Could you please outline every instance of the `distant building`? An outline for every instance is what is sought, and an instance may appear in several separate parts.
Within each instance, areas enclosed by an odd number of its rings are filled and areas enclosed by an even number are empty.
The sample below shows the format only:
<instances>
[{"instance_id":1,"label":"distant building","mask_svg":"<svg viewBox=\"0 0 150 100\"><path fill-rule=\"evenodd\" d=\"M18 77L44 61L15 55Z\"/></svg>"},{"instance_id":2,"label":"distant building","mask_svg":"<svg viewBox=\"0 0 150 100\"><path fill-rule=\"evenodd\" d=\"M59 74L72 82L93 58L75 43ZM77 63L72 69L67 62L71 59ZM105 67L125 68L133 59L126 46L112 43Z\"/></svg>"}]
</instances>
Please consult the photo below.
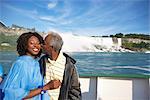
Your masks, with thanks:
<instances>
[{"instance_id":1,"label":"distant building","mask_svg":"<svg viewBox=\"0 0 150 100\"><path fill-rule=\"evenodd\" d=\"M29 29L31 28L25 28L14 24L13 23L11 27L7 27L5 24L0 21L0 34L11 35L19 35L23 33L31 31L29 32L35 32L36 31L35 28Z\"/></svg>"}]
</instances>

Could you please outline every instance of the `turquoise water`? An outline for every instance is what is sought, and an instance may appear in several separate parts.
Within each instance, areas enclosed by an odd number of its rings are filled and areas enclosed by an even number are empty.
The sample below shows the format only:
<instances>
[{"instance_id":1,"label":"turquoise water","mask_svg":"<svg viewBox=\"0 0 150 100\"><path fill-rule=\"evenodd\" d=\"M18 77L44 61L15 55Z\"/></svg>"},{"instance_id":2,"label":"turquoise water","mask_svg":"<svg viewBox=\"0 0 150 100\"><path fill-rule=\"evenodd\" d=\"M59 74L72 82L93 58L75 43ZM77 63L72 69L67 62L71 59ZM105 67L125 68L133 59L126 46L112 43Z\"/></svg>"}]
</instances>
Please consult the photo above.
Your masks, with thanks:
<instances>
[{"instance_id":1,"label":"turquoise water","mask_svg":"<svg viewBox=\"0 0 150 100\"><path fill-rule=\"evenodd\" d=\"M134 74L143 75L150 75L150 54L146 53L109 53L111 52L103 53L105 52L99 53L87 53L79 52L77 53L69 53L72 57L76 59L77 63L76 64L79 74L103 74L107 75L111 74L125 74L136 75ZM11 65L16 58L17 56L16 52L0 52L0 62L3 66L5 74L7 74L9 70Z\"/></svg>"},{"instance_id":2,"label":"turquoise water","mask_svg":"<svg viewBox=\"0 0 150 100\"><path fill-rule=\"evenodd\" d=\"M150 54L142 53L107 53L109 52L105 53L104 52L102 53L73 53L72 55L77 61L77 66L80 74L84 73L95 74L102 74L106 75L113 74L119 74L140 75L150 75Z\"/></svg>"}]
</instances>

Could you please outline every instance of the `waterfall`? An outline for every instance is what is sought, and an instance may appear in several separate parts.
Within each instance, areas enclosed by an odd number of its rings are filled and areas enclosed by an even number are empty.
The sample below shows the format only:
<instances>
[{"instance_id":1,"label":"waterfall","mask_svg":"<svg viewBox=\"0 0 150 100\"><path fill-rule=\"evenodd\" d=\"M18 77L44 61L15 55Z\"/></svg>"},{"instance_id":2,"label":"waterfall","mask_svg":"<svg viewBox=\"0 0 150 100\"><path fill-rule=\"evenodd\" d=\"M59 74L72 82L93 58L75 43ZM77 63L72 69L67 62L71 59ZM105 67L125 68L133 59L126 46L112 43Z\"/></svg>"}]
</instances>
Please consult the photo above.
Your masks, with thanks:
<instances>
[{"instance_id":1,"label":"waterfall","mask_svg":"<svg viewBox=\"0 0 150 100\"><path fill-rule=\"evenodd\" d=\"M60 34L62 37L64 41L63 51L70 52L106 52L104 51L115 52L120 51L121 47L121 38L117 38L105 37L92 37L84 36L80 36L69 34Z\"/></svg>"}]
</instances>

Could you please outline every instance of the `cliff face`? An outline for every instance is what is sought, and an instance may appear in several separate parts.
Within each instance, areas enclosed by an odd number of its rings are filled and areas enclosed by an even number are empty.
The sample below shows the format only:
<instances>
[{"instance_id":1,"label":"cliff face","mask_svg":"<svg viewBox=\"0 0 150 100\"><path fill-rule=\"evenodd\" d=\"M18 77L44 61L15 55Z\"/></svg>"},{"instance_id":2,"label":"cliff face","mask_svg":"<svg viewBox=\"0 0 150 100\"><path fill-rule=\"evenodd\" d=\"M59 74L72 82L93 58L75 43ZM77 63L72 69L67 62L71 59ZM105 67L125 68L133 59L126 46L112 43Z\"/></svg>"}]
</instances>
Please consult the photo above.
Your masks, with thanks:
<instances>
[{"instance_id":1,"label":"cliff face","mask_svg":"<svg viewBox=\"0 0 150 100\"><path fill-rule=\"evenodd\" d=\"M137 43L145 42L146 43L150 43L150 40L139 39L131 38L122 38L122 43L128 42Z\"/></svg>"},{"instance_id":2,"label":"cliff face","mask_svg":"<svg viewBox=\"0 0 150 100\"><path fill-rule=\"evenodd\" d=\"M139 39L131 38L122 38L122 47L126 49L133 50L131 51L143 52L150 51L150 40Z\"/></svg>"},{"instance_id":3,"label":"cliff face","mask_svg":"<svg viewBox=\"0 0 150 100\"><path fill-rule=\"evenodd\" d=\"M19 35L25 32L30 32L28 31L33 32L35 32L35 28L31 29L18 26L13 24L11 27L7 27L4 23L0 22L0 34L11 35Z\"/></svg>"}]
</instances>

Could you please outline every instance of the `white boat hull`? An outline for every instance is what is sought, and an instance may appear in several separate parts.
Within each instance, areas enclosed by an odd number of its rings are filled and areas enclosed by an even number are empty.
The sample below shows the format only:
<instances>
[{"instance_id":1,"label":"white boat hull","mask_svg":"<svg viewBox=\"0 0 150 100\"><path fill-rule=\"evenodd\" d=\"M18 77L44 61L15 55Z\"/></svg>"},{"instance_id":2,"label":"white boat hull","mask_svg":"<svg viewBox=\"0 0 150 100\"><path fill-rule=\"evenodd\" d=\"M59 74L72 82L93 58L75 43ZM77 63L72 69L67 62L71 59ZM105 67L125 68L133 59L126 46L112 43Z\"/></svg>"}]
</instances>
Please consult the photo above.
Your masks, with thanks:
<instances>
[{"instance_id":1,"label":"white boat hull","mask_svg":"<svg viewBox=\"0 0 150 100\"><path fill-rule=\"evenodd\" d=\"M80 77L80 79L82 95L83 100L150 100L150 79L148 78L124 78L106 77Z\"/></svg>"}]
</instances>

